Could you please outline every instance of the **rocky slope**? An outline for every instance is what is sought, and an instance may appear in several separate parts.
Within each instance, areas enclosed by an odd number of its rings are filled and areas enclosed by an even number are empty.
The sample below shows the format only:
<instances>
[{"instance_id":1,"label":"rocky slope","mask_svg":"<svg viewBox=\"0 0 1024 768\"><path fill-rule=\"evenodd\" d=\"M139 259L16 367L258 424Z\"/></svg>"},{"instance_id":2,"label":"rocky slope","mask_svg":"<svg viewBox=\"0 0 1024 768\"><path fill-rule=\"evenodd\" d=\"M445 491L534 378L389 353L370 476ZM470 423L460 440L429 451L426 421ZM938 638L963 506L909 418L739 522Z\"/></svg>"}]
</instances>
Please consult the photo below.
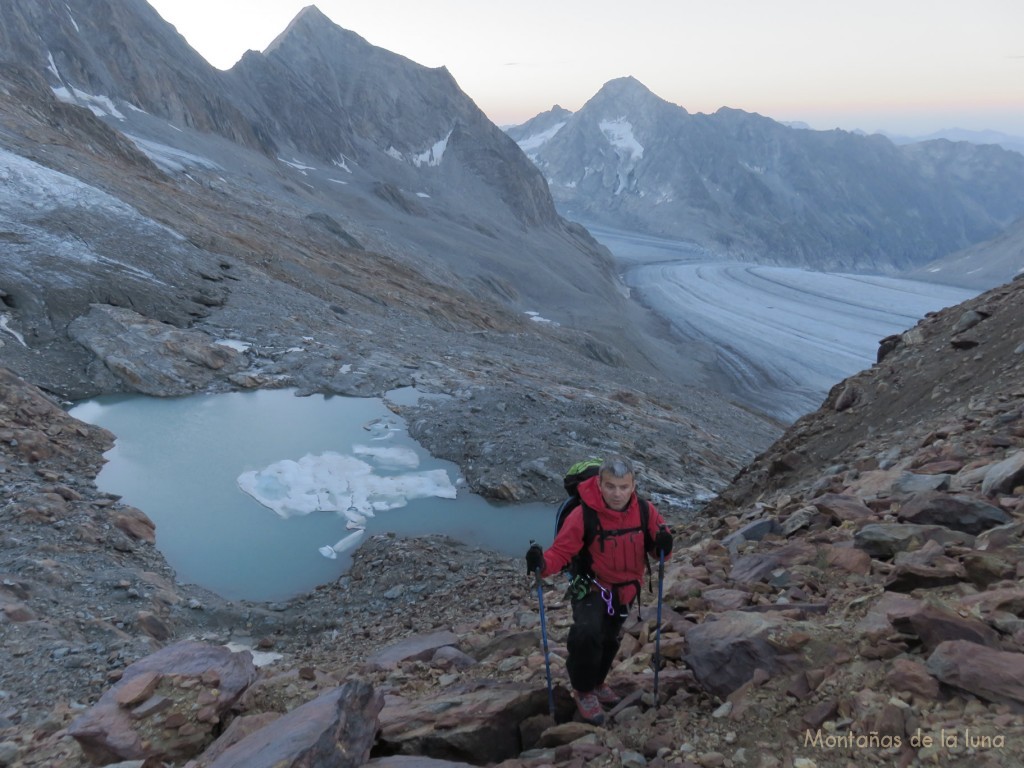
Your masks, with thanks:
<instances>
[{"instance_id":1,"label":"rocky slope","mask_svg":"<svg viewBox=\"0 0 1024 768\"><path fill-rule=\"evenodd\" d=\"M2 601L4 717L0 756L9 766L84 765L145 758L158 765L260 765L253 751L287 743L283 764L358 765L400 765L393 756L423 756L449 764L659 766L1019 765L1024 758L1024 649L1019 566L1024 507L1024 281L1017 281L930 317L881 348L881 362L836 387L822 409L799 420L697 516L669 506L677 547L665 570L663 630L654 634L654 595L645 593L642 620L631 621L611 681L628 698L603 729L572 722L562 659L569 614L556 579L544 590L557 726L549 719L536 596L519 560L468 549L450 541L375 538L361 549L347 578L285 605L230 605L176 585L153 551L145 516L95 492L89 481L111 436L73 421L33 388L5 373L2 445L5 488ZM664 660L655 708L651 662L656 646ZM322 733L346 745L346 754L317 752ZM255 649L237 654L222 650L230 642Z\"/></svg>"},{"instance_id":2,"label":"rocky slope","mask_svg":"<svg viewBox=\"0 0 1024 768\"><path fill-rule=\"evenodd\" d=\"M909 271L906 276L914 279L953 283L983 289L1021 274L1024 249L1024 217L1008 227L1004 232L992 239L956 252L918 269Z\"/></svg>"},{"instance_id":3,"label":"rocky slope","mask_svg":"<svg viewBox=\"0 0 1024 768\"><path fill-rule=\"evenodd\" d=\"M152 765L360 764L394 755L509 765L836 765L937 760L1013 766L1021 761L1015 672L994 682L987 670L1014 671L1018 660L1015 525L1020 495L1015 467L1020 407L1020 282L933 317L900 338L887 340L882 363L835 389L823 410L800 421L767 451L780 430L705 389L684 348L623 295L608 258L583 230L565 222L529 229L530 194L516 210L494 186L483 219L425 191L430 167L392 158L402 174L424 171L405 187L371 170L277 159L264 140L228 141L214 119L201 133L159 111L118 118L93 99L91 111L56 100L39 69L47 59L0 65L0 302L0 766L71 766L145 760ZM519 562L438 538L370 540L345 578L294 600L275 604L231 603L178 582L153 544L158 534L144 512L98 492L93 481L114 436L66 416L65 400L103 392L181 393L270 386L369 396L408 383L453 397L401 409L413 434L433 453L459 463L473 489L497 498L555 500L564 466L581 455L624 450L642 466L643 486L677 528L677 555L666 569L659 707L653 708L651 594L630 632L612 682L632 696L603 730L548 719L535 593ZM82 18L82 3L4 4L4 46L97 34ZM569 719L562 662L568 611L554 582L546 589L557 720ZM56 60L58 71L101 70L102 58L122 45ZM903 749L918 727L926 736L956 729L960 744ZM835 742L873 731L904 742L897 751ZM694 517L692 498L723 489L714 505ZM967 727L989 744L966 752ZM531 321L528 308L560 323ZM114 20L135 5L110 7Z\"/></svg>"}]
</instances>

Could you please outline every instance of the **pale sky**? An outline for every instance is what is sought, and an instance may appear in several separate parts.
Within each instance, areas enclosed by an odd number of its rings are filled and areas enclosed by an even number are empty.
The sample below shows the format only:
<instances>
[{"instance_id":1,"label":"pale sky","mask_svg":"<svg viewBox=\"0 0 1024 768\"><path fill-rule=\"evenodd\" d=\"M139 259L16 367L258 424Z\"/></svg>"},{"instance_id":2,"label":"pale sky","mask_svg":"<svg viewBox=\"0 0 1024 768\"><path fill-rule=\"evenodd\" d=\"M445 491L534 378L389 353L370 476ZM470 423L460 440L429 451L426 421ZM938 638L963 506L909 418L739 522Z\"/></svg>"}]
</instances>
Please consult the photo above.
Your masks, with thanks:
<instances>
[{"instance_id":1,"label":"pale sky","mask_svg":"<svg viewBox=\"0 0 1024 768\"><path fill-rule=\"evenodd\" d=\"M334 22L374 44L429 67L446 66L464 90L497 125L518 124L557 104L575 112L609 80L631 74L662 98L694 112L711 113L724 106L756 112L780 121L802 121L817 129L877 130L919 136L945 128L990 129L1024 137L1024 0L633 0L518 0L510 4L476 0L318 0L317 7ZM310 0L148 0L214 67L229 69L247 49L263 50Z\"/></svg>"}]
</instances>

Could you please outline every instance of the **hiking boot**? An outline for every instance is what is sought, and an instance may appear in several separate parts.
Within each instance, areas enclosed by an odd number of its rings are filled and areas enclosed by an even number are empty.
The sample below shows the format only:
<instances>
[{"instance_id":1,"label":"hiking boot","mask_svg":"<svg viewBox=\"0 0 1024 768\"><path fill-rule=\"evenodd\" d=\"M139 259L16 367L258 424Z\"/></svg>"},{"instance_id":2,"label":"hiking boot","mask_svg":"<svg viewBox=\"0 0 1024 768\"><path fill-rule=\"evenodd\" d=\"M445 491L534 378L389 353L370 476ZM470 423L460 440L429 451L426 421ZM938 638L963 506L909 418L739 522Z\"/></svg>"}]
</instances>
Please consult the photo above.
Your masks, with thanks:
<instances>
[{"instance_id":1,"label":"hiking boot","mask_svg":"<svg viewBox=\"0 0 1024 768\"><path fill-rule=\"evenodd\" d=\"M604 713L601 705L596 696L593 692L586 692L574 691L574 695L576 700L578 710L583 720L592 724L599 725L603 723L604 719Z\"/></svg>"},{"instance_id":2,"label":"hiking boot","mask_svg":"<svg viewBox=\"0 0 1024 768\"><path fill-rule=\"evenodd\" d=\"M608 706L613 706L617 704L621 701L621 697L609 686L604 682L593 691L593 693L600 704Z\"/></svg>"}]
</instances>

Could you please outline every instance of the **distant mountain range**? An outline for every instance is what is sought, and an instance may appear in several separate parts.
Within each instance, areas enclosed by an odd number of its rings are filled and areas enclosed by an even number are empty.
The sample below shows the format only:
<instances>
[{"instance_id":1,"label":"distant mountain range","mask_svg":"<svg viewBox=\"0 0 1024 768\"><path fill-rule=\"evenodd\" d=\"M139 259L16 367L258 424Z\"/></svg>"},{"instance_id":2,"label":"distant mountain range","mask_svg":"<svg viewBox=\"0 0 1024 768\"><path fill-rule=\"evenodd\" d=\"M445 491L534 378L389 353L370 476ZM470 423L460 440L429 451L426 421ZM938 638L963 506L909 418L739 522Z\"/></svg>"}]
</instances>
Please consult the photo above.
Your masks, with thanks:
<instances>
[{"instance_id":1,"label":"distant mountain range","mask_svg":"<svg viewBox=\"0 0 1024 768\"><path fill-rule=\"evenodd\" d=\"M991 130L984 130L980 131L957 128L949 128L933 132L927 135L913 136L898 134L883 130L869 131L855 129L850 132L860 135L882 135L899 145L943 139L956 142L963 141L975 144L988 144L997 145L1009 150L1024 153L1024 137ZM782 121L782 124L794 129L813 130L809 124L801 121Z\"/></svg>"},{"instance_id":2,"label":"distant mountain range","mask_svg":"<svg viewBox=\"0 0 1024 768\"><path fill-rule=\"evenodd\" d=\"M937 140L946 140L956 142L964 141L975 144L988 144L995 145L1024 154L1024 136L1018 136L990 130L980 131L956 128L948 128L922 136L908 136L882 131L878 132L897 144L906 144Z\"/></svg>"},{"instance_id":3,"label":"distant mountain range","mask_svg":"<svg viewBox=\"0 0 1024 768\"><path fill-rule=\"evenodd\" d=\"M519 126L506 129L546 177L559 210L569 218L692 242L712 254L820 269L893 273L914 269L997 236L1024 214L1024 155L997 146L934 140L899 146L881 135L867 136L841 131L797 130L761 116L725 108L711 115L693 114L656 96L633 77L610 81L575 114L557 106Z\"/></svg>"}]
</instances>

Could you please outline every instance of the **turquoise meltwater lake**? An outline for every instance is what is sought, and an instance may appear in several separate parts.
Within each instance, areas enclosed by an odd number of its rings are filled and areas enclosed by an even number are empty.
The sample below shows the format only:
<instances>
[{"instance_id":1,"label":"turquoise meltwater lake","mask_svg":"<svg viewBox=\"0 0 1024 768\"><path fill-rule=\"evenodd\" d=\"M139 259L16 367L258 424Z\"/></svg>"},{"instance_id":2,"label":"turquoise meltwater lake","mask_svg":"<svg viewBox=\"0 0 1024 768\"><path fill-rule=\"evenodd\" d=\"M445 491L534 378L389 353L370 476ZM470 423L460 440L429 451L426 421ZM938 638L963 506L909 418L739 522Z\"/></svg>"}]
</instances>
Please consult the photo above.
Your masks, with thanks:
<instances>
[{"instance_id":1,"label":"turquoise meltwater lake","mask_svg":"<svg viewBox=\"0 0 1024 768\"><path fill-rule=\"evenodd\" d=\"M180 582L197 584L226 598L279 602L337 579L351 566L351 554L367 536L388 532L401 536L440 534L509 555L524 555L531 538L547 545L553 536L554 508L545 504L494 505L464 488L457 465L433 457L408 436L404 422L379 398L296 396L291 389L157 398L142 396L103 397L77 404L69 411L75 418L110 429L117 439L96 482L99 488L144 511L156 523L156 545L174 569ZM395 404L418 396L414 390L397 390L386 397Z\"/></svg>"}]
</instances>

